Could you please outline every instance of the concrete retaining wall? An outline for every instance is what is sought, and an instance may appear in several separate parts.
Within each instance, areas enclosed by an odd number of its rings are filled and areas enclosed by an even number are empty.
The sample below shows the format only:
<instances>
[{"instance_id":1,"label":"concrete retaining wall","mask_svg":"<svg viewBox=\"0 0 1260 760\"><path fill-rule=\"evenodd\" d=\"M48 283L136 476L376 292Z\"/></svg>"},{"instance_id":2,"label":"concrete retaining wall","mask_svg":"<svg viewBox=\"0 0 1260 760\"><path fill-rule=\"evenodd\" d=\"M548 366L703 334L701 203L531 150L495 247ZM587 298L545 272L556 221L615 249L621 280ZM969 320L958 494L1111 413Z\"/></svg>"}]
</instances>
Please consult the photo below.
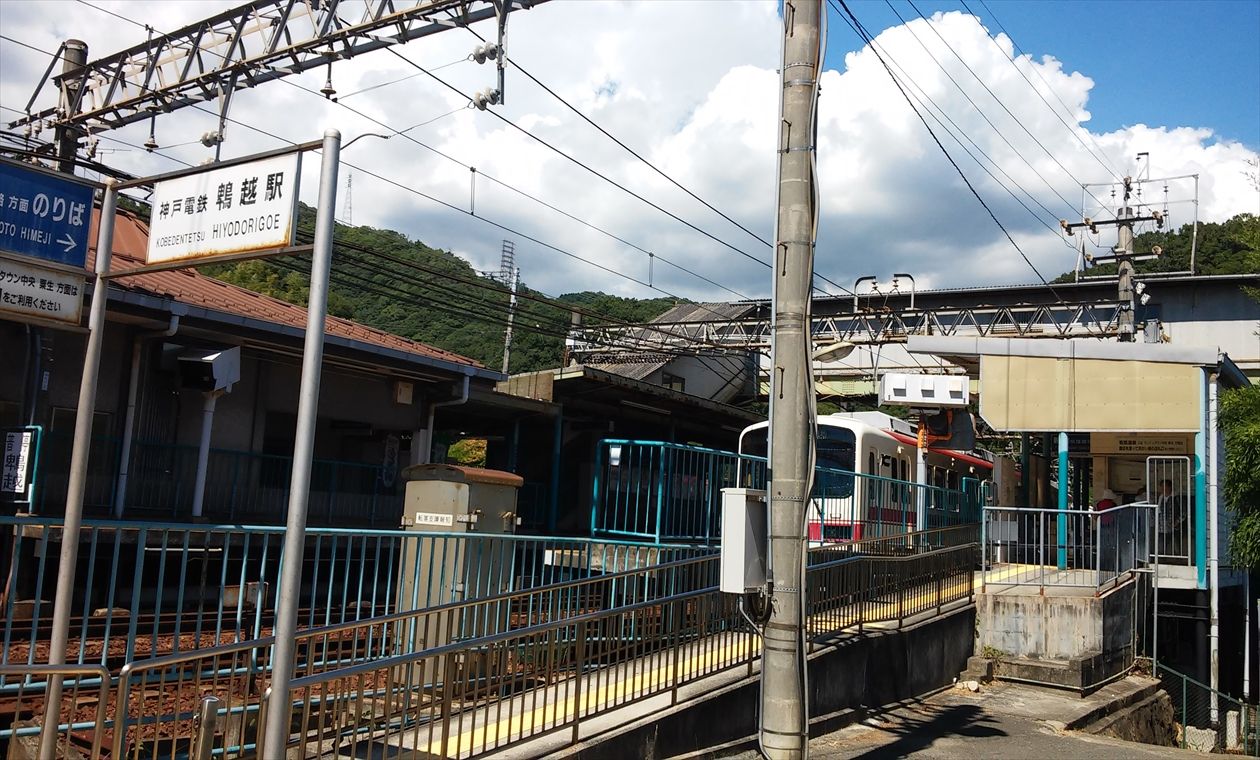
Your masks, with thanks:
<instances>
[{"instance_id":1,"label":"concrete retaining wall","mask_svg":"<svg viewBox=\"0 0 1260 760\"><path fill-rule=\"evenodd\" d=\"M853 718L862 706L876 706L914 697L952 683L971 654L975 636L975 607L968 606L897 631L868 632L848 636L810 657L809 677L811 717L830 716L831 722L813 726L829 730ZM635 757L647 760L682 755L755 737L759 683L756 675L639 721L610 734L573 746L560 756L593 760Z\"/></svg>"}]
</instances>

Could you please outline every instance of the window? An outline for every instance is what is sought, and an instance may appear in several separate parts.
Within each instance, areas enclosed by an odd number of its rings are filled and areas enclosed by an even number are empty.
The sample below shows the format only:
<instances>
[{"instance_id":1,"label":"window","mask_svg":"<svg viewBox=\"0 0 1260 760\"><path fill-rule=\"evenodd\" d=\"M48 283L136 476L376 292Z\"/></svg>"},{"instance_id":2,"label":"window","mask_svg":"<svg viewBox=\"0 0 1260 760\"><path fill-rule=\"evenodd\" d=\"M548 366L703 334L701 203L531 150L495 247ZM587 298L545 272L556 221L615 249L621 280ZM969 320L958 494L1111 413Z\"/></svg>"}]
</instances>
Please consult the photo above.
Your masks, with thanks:
<instances>
[{"instance_id":1,"label":"window","mask_svg":"<svg viewBox=\"0 0 1260 760\"><path fill-rule=\"evenodd\" d=\"M667 373L662 373L662 385L667 388L681 392L685 392L685 386L686 382L685 378Z\"/></svg>"}]
</instances>

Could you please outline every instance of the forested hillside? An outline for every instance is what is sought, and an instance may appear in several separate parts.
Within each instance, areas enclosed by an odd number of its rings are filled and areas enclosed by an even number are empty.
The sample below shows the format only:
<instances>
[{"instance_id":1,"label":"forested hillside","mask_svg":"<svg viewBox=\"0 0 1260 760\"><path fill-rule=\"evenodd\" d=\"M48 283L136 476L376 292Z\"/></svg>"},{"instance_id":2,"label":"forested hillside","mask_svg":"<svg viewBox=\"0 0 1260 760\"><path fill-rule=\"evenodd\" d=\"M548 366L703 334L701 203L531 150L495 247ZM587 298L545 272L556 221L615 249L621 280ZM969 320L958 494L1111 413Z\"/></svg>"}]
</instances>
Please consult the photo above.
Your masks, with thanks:
<instances>
[{"instance_id":1,"label":"forested hillside","mask_svg":"<svg viewBox=\"0 0 1260 760\"><path fill-rule=\"evenodd\" d=\"M1210 275L1253 273L1260 272L1260 218L1250 214L1240 214L1222 223L1206 222L1199 225L1195 265L1195 274ZM1164 251L1158 259L1135 263L1136 273L1189 271L1194 228L1192 224L1186 224L1175 230L1146 232L1136 236L1134 247L1137 252L1147 252L1157 245ZM1116 264L1108 264L1088 269L1089 275L1108 275L1116 273ZM1064 282L1073 280L1072 272L1059 276L1057 281ZM1111 227L1105 232L1100 230L1103 236L1111 235L1114 242L1114 232Z\"/></svg>"},{"instance_id":2,"label":"forested hillside","mask_svg":"<svg viewBox=\"0 0 1260 760\"><path fill-rule=\"evenodd\" d=\"M479 275L467 262L450 252L434 249L392 230L336 225L336 242L328 312L473 358L496 370L501 366L508 301L507 286ZM674 305L673 299L630 299L594 292L580 292L550 298L521 283L515 324L510 371L514 373L559 366L563 353L563 339L571 319L570 310L533 299L564 303L607 318L603 321L642 322L657 316ZM201 267L206 274L293 303L306 305L309 284L309 256L239 262ZM299 218L299 239L309 242L314 224L314 210L303 206Z\"/></svg>"}]
</instances>

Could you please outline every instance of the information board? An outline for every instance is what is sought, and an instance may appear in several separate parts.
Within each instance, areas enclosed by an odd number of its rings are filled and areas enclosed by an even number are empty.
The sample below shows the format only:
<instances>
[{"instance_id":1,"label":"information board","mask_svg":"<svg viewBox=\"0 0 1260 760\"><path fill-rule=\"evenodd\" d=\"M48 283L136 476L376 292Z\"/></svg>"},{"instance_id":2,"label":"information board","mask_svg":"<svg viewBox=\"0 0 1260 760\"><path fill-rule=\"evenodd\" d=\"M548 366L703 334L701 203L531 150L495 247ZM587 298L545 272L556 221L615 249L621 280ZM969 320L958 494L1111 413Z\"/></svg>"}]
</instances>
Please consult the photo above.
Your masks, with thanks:
<instances>
[{"instance_id":1,"label":"information board","mask_svg":"<svg viewBox=\"0 0 1260 760\"><path fill-rule=\"evenodd\" d=\"M46 320L75 325L80 324L85 279L83 275L7 257L0 255L0 314L22 321Z\"/></svg>"},{"instance_id":2,"label":"information board","mask_svg":"<svg viewBox=\"0 0 1260 760\"><path fill-rule=\"evenodd\" d=\"M49 172L0 159L0 250L20 255L79 268L85 265L94 191L93 187Z\"/></svg>"}]
</instances>

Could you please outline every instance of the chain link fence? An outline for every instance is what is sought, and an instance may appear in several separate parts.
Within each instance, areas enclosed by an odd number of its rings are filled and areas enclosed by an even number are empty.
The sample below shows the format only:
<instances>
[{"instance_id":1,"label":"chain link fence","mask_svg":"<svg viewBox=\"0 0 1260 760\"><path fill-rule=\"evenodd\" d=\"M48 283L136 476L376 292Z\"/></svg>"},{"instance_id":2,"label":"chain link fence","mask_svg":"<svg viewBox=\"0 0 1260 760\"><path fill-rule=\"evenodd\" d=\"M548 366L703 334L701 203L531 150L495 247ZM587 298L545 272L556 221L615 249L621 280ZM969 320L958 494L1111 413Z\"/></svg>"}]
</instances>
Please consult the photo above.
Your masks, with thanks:
<instances>
[{"instance_id":1,"label":"chain link fence","mask_svg":"<svg viewBox=\"0 0 1260 760\"><path fill-rule=\"evenodd\" d=\"M1260 730L1257 726L1259 718L1257 706L1244 703L1174 670L1158 662L1155 666L1156 675L1165 691L1170 695L1174 708L1178 746L1206 752L1222 751L1260 757Z\"/></svg>"}]
</instances>

